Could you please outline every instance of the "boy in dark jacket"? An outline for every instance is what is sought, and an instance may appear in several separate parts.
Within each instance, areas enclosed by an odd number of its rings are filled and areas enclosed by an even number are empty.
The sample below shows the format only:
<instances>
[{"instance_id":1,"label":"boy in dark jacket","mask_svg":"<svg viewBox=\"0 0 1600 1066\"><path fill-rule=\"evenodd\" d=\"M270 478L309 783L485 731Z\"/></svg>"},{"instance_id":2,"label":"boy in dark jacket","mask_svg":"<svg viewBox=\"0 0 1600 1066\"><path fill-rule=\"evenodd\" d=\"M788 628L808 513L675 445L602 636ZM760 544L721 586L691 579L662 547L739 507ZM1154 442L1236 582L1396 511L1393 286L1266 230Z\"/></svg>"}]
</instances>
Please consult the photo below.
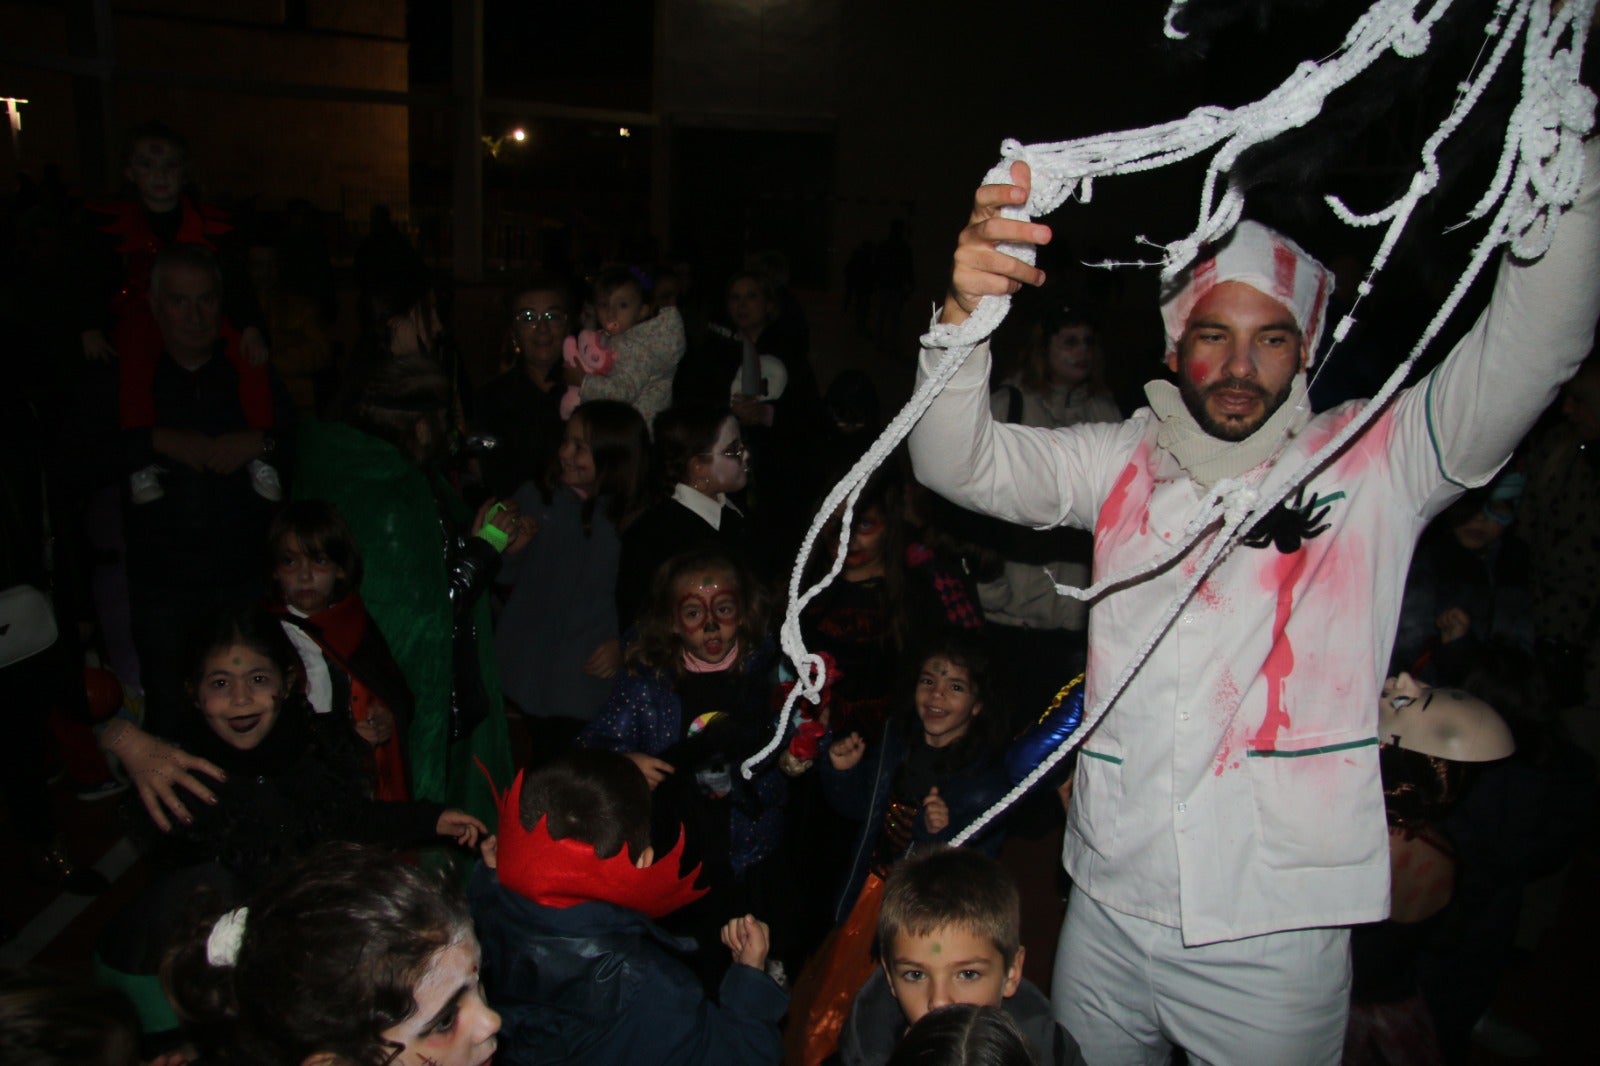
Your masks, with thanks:
<instances>
[{"instance_id":1,"label":"boy in dark jacket","mask_svg":"<svg viewBox=\"0 0 1600 1066\"><path fill-rule=\"evenodd\" d=\"M945 848L914 857L896 866L886 882L877 928L882 964L857 995L840 1037L839 1060L845 1066L880 1066L888 1061L906 1029L932 1010L957 1003L1004 1008L1028 1043L1035 1062L1047 1066L1083 1066L1076 1042L1054 1021L1048 1000L1021 975L1025 950L1020 942L1020 902L1012 877L994 860L974 850Z\"/></svg>"},{"instance_id":2,"label":"boy in dark jacket","mask_svg":"<svg viewBox=\"0 0 1600 1066\"><path fill-rule=\"evenodd\" d=\"M778 1024L787 1007L787 995L764 971L768 946L767 927L750 915L730 921L721 933L735 960L722 981L717 1002L707 1000L700 982L679 956L695 946L668 936L654 920L703 895L678 869L683 840L658 862L650 845L650 790L640 770L626 757L603 751L577 751L516 783L500 800L500 836L489 841L468 890L483 952L483 973L491 1004L503 1017L498 1057L507 1063L777 1064L782 1053Z\"/></svg>"}]
</instances>

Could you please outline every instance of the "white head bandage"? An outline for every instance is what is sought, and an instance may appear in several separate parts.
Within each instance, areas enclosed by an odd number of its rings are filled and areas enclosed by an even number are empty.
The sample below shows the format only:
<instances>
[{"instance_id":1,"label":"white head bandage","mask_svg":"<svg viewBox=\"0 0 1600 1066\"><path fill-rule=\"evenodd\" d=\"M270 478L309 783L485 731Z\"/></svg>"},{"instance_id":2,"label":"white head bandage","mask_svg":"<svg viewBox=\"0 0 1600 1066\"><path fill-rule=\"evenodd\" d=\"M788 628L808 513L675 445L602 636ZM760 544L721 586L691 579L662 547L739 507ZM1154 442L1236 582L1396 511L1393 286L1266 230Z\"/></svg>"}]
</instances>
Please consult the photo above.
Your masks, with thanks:
<instances>
[{"instance_id":1,"label":"white head bandage","mask_svg":"<svg viewBox=\"0 0 1600 1066\"><path fill-rule=\"evenodd\" d=\"M1244 283L1283 304L1292 314L1301 334L1308 367L1314 359L1326 319L1326 307L1335 281L1331 272L1287 237L1259 223L1242 220L1221 244L1210 249L1210 254L1163 291L1161 310L1168 343L1167 352L1175 352L1194 307L1218 284L1231 281Z\"/></svg>"}]
</instances>

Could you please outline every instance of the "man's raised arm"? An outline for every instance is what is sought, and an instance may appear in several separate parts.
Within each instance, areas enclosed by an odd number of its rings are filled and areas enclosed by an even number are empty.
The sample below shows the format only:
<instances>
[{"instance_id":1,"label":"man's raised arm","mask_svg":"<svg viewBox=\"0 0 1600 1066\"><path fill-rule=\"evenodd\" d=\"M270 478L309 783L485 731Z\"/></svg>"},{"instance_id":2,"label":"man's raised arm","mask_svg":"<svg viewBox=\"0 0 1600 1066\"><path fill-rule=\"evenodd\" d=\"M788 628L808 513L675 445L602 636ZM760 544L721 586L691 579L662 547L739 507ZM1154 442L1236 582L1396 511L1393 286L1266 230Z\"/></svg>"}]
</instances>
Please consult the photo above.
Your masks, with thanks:
<instances>
[{"instance_id":1,"label":"man's raised arm","mask_svg":"<svg viewBox=\"0 0 1600 1066\"><path fill-rule=\"evenodd\" d=\"M1032 526L1055 526L1067 520L1072 500L1068 486L1084 484L1079 458L1058 445L1062 432L994 423L989 410L989 350L986 342L978 346L935 400L909 437L909 449L917 479L945 497L977 511ZM1042 246L1052 238L1047 225L1004 218L1000 210L1026 202L1030 187L1029 167L1021 161L1012 163L1012 184L985 185L977 190L967 226L960 232L940 321L950 324L964 323L983 296L1015 293L1024 285L1043 284L1044 272L998 249L1002 241ZM924 351L919 372L919 383L943 352Z\"/></svg>"},{"instance_id":2,"label":"man's raised arm","mask_svg":"<svg viewBox=\"0 0 1600 1066\"><path fill-rule=\"evenodd\" d=\"M1430 462L1409 467L1423 482L1414 485L1430 513L1459 486L1480 486L1496 472L1591 349L1600 308L1600 140L1586 142L1583 187L1573 205L1560 217L1550 249L1535 262L1517 262L1508 255L1501 264L1488 307L1450 355L1402 401L1398 431L1413 451L1425 454Z\"/></svg>"}]
</instances>

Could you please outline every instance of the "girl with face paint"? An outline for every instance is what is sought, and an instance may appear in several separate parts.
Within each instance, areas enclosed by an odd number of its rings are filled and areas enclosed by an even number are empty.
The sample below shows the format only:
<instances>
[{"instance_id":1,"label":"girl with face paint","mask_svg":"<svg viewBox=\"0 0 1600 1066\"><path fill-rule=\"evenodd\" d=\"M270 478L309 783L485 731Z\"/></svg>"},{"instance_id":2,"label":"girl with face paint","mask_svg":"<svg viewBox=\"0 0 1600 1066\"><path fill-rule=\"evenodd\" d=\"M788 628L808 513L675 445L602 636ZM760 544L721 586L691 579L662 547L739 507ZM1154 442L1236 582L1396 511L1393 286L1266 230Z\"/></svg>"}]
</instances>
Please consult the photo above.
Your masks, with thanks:
<instances>
[{"instance_id":1,"label":"girl with face paint","mask_svg":"<svg viewBox=\"0 0 1600 1066\"><path fill-rule=\"evenodd\" d=\"M485 1066L495 1054L500 1016L488 1006L479 977L480 952L467 905L457 889L395 855L373 849L333 845L318 850L251 897L246 908L205 910L187 936L178 940L165 968L166 989L186 1020L186 1034L206 1062L245 1062L275 1066L333 1066L344 1063L384 1062L400 1066Z\"/></svg>"},{"instance_id":2,"label":"girl with face paint","mask_svg":"<svg viewBox=\"0 0 1600 1066\"><path fill-rule=\"evenodd\" d=\"M780 914L764 897L765 869L781 837L786 780L773 764L745 782L739 764L767 741L776 722L772 698L777 656L767 629L768 611L766 593L734 558L713 548L690 551L661 566L638 622L638 638L627 650L627 670L617 678L606 706L580 733L578 746L622 753L636 763L654 791L652 803L658 843L670 849L680 823L686 832L686 862L702 861L711 894L685 918L711 964L727 962L716 933L728 918L748 913ZM774 945L783 945L781 921L773 925Z\"/></svg>"},{"instance_id":3,"label":"girl with face paint","mask_svg":"<svg viewBox=\"0 0 1600 1066\"><path fill-rule=\"evenodd\" d=\"M152 872L150 884L121 914L97 947L100 959L118 986L147 995L164 953L186 917L186 904L200 885L228 903L270 882L284 867L331 840L398 848L441 846L451 841L470 848L488 831L482 822L461 810L426 801L383 801L372 799L370 749L338 714L315 715L301 689L302 661L276 616L259 607L234 607L203 618L193 635L187 679L192 708L181 725L184 748L221 772L210 784L214 802L190 804L189 815L165 833L141 818L132 825Z\"/></svg>"}]
</instances>

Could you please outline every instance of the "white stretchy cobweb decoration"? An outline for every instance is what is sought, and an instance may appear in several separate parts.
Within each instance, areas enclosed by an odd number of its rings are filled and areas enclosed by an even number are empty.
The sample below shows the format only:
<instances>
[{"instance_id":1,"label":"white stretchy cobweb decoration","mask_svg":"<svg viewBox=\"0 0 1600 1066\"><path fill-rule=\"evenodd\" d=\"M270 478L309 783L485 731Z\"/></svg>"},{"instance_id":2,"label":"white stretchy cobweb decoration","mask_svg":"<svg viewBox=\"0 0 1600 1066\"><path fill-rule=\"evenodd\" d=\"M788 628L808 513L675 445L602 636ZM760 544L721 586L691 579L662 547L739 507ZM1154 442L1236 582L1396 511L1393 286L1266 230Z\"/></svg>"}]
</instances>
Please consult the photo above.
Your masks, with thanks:
<instances>
[{"instance_id":1,"label":"white stretchy cobweb decoration","mask_svg":"<svg viewBox=\"0 0 1600 1066\"><path fill-rule=\"evenodd\" d=\"M1519 257L1535 258L1548 249L1558 215L1577 196L1582 176L1582 138L1592 127L1596 98L1577 78L1596 0L1572 0L1553 12L1551 0L1498 0L1484 28L1485 46L1462 82L1448 117L1420 149L1421 163L1405 193L1386 209L1357 215L1334 196L1326 200L1336 217L1355 227L1388 227L1358 290L1357 307L1390 255L1418 203L1439 184L1438 148L1458 130L1519 38L1523 41L1520 97L1508 124L1496 173L1469 218L1494 216L1462 276L1405 359L1359 416L1268 496L1235 479L1217 483L1186 523L1183 539L1150 563L1104 577L1085 589L1057 585L1057 592L1084 601L1164 568L1212 533L1193 575L1074 734L1050 753L1007 796L952 838L958 845L981 830L1049 772L1110 708L1202 581L1258 516L1271 510L1363 430L1405 381L1417 358L1438 333L1483 267L1502 244ZM1052 212L1072 195L1089 202L1094 178L1150 170L1212 150L1193 232L1164 246L1139 237L1140 242L1161 249L1162 281L1174 279L1195 260L1203 246L1225 235L1240 220L1245 196L1230 174L1243 152L1314 120L1330 93L1353 80L1389 51L1413 59L1429 48L1431 30L1456 0L1378 0L1356 21L1337 50L1325 60L1302 62L1282 84L1258 101L1233 109L1202 107L1171 123L1050 144L1024 145L1009 139L984 184L1009 183L1012 161L1026 161L1033 183L1027 204L1003 210L1007 217L1030 220ZM1009 311L1009 296L985 297L967 320L955 326L934 322L921 345L946 352L880 437L826 497L801 545L779 642L799 673L771 742L740 766L747 779L786 740L798 698L816 702L824 680L822 659L803 646L799 619L804 609L842 570L855 504L868 477L905 437L975 346L992 333ZM844 511L834 563L816 584L802 590L803 566L828 518L842 503ZM1181 38L1173 19L1186 0L1172 0L1166 16L1167 35ZM1333 329L1334 344L1344 339L1354 320L1354 306ZM1003 250L1032 264L1034 247L1004 244Z\"/></svg>"}]
</instances>

